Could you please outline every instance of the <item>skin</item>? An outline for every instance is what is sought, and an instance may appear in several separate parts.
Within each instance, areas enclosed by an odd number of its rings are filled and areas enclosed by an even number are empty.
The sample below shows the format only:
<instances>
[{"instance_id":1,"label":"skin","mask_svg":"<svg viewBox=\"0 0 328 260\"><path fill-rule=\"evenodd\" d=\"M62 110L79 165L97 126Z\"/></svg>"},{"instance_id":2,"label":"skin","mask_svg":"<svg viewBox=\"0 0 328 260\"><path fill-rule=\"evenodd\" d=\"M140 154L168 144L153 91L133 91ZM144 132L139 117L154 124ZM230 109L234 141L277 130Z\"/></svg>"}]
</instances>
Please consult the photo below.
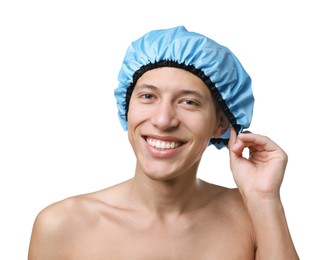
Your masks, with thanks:
<instances>
[{"instance_id":1,"label":"skin","mask_svg":"<svg viewBox=\"0 0 328 260\"><path fill-rule=\"evenodd\" d=\"M201 80L189 72L174 68L158 68L146 72L138 81L132 94L128 116L128 136L137 159L134 178L100 191L68 198L50 205L39 213L35 221L30 242L29 260L74 259L214 259L299 259L290 236L279 192L287 162L287 156L281 148L267 137L251 133L237 135L231 128L231 137L229 142L230 166L238 189L231 189L211 184L197 178L197 168L211 136L218 137L227 130L228 122L213 100L210 92ZM241 154L246 147L250 149L250 158L244 158ZM156 148L156 139L158 145L172 145L170 149Z\"/></svg>"}]
</instances>

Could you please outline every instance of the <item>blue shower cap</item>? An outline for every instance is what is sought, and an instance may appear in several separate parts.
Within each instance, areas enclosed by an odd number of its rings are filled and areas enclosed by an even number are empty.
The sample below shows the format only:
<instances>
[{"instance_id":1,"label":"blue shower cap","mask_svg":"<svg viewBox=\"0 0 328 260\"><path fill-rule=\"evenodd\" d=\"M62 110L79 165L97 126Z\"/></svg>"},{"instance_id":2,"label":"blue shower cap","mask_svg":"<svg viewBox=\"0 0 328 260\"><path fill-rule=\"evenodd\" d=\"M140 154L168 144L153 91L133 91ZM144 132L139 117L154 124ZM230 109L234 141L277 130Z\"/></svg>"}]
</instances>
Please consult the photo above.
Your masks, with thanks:
<instances>
[{"instance_id":1,"label":"blue shower cap","mask_svg":"<svg viewBox=\"0 0 328 260\"><path fill-rule=\"evenodd\" d=\"M232 127L239 133L248 128L251 122L253 111L254 99L251 87L251 79L239 61L235 56L227 47L223 46L203 35L193 32L188 31L184 26L179 26L173 28L156 30L150 31L140 38L130 44L128 48L121 68L118 77L119 85L114 91L117 103L119 119L124 129L127 130L127 115L131 94L138 79L148 70L161 67L173 67L185 69L194 74L202 79L218 102L225 115L228 119ZM212 137L209 143L215 145L218 149L227 146L230 135L229 128L221 137L217 138Z\"/></svg>"}]
</instances>

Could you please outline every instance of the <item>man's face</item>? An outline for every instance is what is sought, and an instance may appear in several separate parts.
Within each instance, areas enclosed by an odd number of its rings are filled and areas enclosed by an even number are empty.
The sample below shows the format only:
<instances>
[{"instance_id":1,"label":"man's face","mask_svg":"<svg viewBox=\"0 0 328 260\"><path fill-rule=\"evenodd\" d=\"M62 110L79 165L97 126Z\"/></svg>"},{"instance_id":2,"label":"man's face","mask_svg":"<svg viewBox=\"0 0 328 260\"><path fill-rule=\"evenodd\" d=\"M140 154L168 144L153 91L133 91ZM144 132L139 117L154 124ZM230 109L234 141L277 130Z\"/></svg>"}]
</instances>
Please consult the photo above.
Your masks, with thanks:
<instances>
[{"instance_id":1,"label":"man's face","mask_svg":"<svg viewBox=\"0 0 328 260\"><path fill-rule=\"evenodd\" d=\"M137 172L140 171L154 179L162 180L174 178L191 171L195 174L202 155L208 144L210 137L220 135L222 131L219 127L220 123L220 118L217 113L210 91L200 78L189 72L178 68L164 67L150 70L143 74L137 82L134 89L130 100L128 116L128 136L137 158Z\"/></svg>"}]
</instances>

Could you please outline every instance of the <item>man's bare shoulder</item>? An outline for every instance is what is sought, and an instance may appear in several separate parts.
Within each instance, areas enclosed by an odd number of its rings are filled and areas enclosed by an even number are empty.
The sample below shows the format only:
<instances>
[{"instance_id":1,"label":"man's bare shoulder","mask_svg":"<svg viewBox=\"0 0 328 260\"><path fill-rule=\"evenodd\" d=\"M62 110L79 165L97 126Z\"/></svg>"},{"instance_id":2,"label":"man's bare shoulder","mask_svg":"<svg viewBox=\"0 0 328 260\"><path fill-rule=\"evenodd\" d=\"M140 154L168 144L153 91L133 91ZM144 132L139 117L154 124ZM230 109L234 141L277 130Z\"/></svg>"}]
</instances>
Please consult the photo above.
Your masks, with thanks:
<instances>
[{"instance_id":1,"label":"man's bare shoulder","mask_svg":"<svg viewBox=\"0 0 328 260\"><path fill-rule=\"evenodd\" d=\"M96 221L99 216L100 218L102 212L111 208L115 208L119 203L120 191L125 183L121 183L114 186L108 188L93 192L69 197L54 203L48 206L41 211L37 216L36 221L38 221L49 227L53 227L56 231L60 227L68 227L72 228L72 224L75 225L87 224L86 222L92 221Z\"/></svg>"},{"instance_id":2,"label":"man's bare shoulder","mask_svg":"<svg viewBox=\"0 0 328 260\"><path fill-rule=\"evenodd\" d=\"M230 208L234 210L239 210L243 211L246 210L243 200L239 191L237 188L229 188L225 187L217 186L220 191L219 196L217 196L217 202L219 203L221 202Z\"/></svg>"},{"instance_id":3,"label":"man's bare shoulder","mask_svg":"<svg viewBox=\"0 0 328 260\"><path fill-rule=\"evenodd\" d=\"M206 182L202 180L201 181L205 187L204 189L206 193L211 194L212 194L213 201L226 203L227 202L237 204L242 204L243 202L242 198L237 188L230 188L211 183Z\"/></svg>"},{"instance_id":4,"label":"man's bare shoulder","mask_svg":"<svg viewBox=\"0 0 328 260\"><path fill-rule=\"evenodd\" d=\"M95 200L91 194L83 194L63 199L63 200L54 203L41 210L36 219L36 224L41 225L45 228L50 232L52 230L58 232L59 228L60 227L64 229L68 228L72 228L81 224L88 219L95 215L91 209L99 208L102 202Z\"/></svg>"},{"instance_id":5,"label":"man's bare shoulder","mask_svg":"<svg viewBox=\"0 0 328 260\"><path fill-rule=\"evenodd\" d=\"M219 215L223 215L228 219L237 223L242 223L247 226L251 227L251 221L241 195L237 188L229 188L220 186L213 184L206 183L207 187L206 186L207 191L213 194L211 200L211 205L210 209L214 214Z\"/></svg>"},{"instance_id":6,"label":"man's bare shoulder","mask_svg":"<svg viewBox=\"0 0 328 260\"><path fill-rule=\"evenodd\" d=\"M72 252L74 250L69 246L80 245L84 245L82 239L93 235L101 230L104 220L115 219L115 217L108 217L116 214L118 202L116 197L120 197L118 194L122 188L119 188L125 184L121 184L98 191L90 193L78 195L63 199L48 206L41 210L34 221L29 253L30 259L40 259L33 256L36 252L44 257L58 255L58 247L63 254L68 251Z\"/></svg>"}]
</instances>

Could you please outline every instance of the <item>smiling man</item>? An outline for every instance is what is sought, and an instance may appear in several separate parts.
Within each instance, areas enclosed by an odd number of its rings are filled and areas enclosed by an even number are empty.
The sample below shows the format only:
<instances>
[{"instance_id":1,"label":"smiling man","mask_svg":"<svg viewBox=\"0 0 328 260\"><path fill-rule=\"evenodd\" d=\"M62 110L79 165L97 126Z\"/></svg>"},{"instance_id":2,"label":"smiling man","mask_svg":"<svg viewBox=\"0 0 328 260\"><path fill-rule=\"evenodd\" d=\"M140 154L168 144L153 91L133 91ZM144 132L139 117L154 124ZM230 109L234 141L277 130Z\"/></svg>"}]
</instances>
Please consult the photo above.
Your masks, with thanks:
<instances>
[{"instance_id":1,"label":"smiling man","mask_svg":"<svg viewBox=\"0 0 328 260\"><path fill-rule=\"evenodd\" d=\"M254 101L250 78L237 59L229 50L204 36L187 30L182 26L168 29L151 31L131 44L128 49L119 76L119 86L115 90L120 120L127 134L137 159L134 178L97 192L73 197L57 202L42 210L36 219L32 234L29 253L29 260L46 259L196 259L244 259L298 259L290 234L279 193L287 162L287 155L279 146L266 136L241 132L250 125ZM211 143L219 149L228 146L231 169L237 188L232 189L212 184L197 178L197 170L204 151ZM245 148L250 150L250 158L244 158L242 153Z\"/></svg>"},{"instance_id":2,"label":"smiling man","mask_svg":"<svg viewBox=\"0 0 328 260\"><path fill-rule=\"evenodd\" d=\"M201 79L189 72L184 70L170 67L164 67L151 70L140 77L134 90L129 104L130 110L128 114L128 136L137 158L137 162L136 177L141 177L145 175L151 179L162 180L170 180L186 176L188 179L192 176L196 177L196 171L202 155L208 145L209 139L213 136L221 136L226 130L228 126L228 122L224 115L217 107L209 90Z\"/></svg>"}]
</instances>

